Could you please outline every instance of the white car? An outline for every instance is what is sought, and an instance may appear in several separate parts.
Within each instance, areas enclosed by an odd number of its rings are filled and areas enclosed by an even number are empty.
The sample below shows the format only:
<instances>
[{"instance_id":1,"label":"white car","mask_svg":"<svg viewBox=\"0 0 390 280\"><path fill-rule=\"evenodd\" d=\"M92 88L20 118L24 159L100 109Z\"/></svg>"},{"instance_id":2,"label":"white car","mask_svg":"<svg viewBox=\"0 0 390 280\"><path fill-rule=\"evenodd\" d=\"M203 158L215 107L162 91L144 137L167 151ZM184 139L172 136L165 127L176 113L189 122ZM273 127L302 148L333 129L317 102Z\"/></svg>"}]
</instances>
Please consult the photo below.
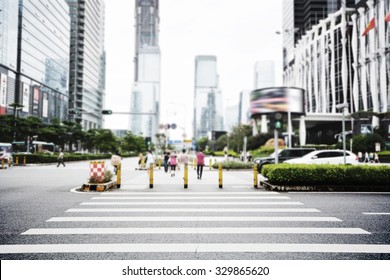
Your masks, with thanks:
<instances>
[{"instance_id":1,"label":"white car","mask_svg":"<svg viewBox=\"0 0 390 280\"><path fill-rule=\"evenodd\" d=\"M288 160L284 161L284 163L295 164L293 163L300 164L344 164L344 154L343 150L317 150L307 154L302 157ZM358 164L358 157L353 153L349 151L345 151L346 159L346 164Z\"/></svg>"}]
</instances>

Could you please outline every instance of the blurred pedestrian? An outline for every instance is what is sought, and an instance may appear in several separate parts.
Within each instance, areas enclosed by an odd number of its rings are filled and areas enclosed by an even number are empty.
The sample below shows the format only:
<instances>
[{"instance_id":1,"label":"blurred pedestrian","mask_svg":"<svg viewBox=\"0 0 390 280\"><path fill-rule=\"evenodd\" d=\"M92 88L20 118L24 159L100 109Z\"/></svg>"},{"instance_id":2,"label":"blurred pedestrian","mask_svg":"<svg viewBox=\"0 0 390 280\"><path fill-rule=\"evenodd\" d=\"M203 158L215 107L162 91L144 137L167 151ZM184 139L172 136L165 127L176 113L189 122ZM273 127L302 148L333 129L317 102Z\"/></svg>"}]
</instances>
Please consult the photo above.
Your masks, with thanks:
<instances>
[{"instance_id":1,"label":"blurred pedestrian","mask_svg":"<svg viewBox=\"0 0 390 280\"><path fill-rule=\"evenodd\" d=\"M121 162L121 157L118 150L115 152L116 153L112 155L111 160L111 164L114 168L114 172L117 176L117 172L118 166Z\"/></svg>"},{"instance_id":2,"label":"blurred pedestrian","mask_svg":"<svg viewBox=\"0 0 390 280\"><path fill-rule=\"evenodd\" d=\"M203 178L202 177L204 162L205 155L203 153L201 149L200 148L196 156L197 160L197 178L199 179Z\"/></svg>"},{"instance_id":3,"label":"blurred pedestrian","mask_svg":"<svg viewBox=\"0 0 390 280\"><path fill-rule=\"evenodd\" d=\"M170 153L167 151L165 151L164 154L163 162L165 174L166 173L168 172L169 163L168 162L170 157Z\"/></svg>"},{"instance_id":4,"label":"blurred pedestrian","mask_svg":"<svg viewBox=\"0 0 390 280\"><path fill-rule=\"evenodd\" d=\"M374 162L376 163L380 163L378 153L374 153Z\"/></svg>"},{"instance_id":5,"label":"blurred pedestrian","mask_svg":"<svg viewBox=\"0 0 390 280\"><path fill-rule=\"evenodd\" d=\"M367 162L368 163L370 161L368 152L366 150L365 155L364 162L366 163Z\"/></svg>"},{"instance_id":6,"label":"blurred pedestrian","mask_svg":"<svg viewBox=\"0 0 390 280\"><path fill-rule=\"evenodd\" d=\"M148 150L146 158L146 167L148 174L149 174L151 167L153 170L155 159L154 161L154 157L151 150Z\"/></svg>"},{"instance_id":7,"label":"blurred pedestrian","mask_svg":"<svg viewBox=\"0 0 390 280\"><path fill-rule=\"evenodd\" d=\"M57 159L58 160L58 164L57 166L58 168L61 163L65 168L64 159L64 154L60 148L59 153L59 155Z\"/></svg>"},{"instance_id":8,"label":"blurred pedestrian","mask_svg":"<svg viewBox=\"0 0 390 280\"><path fill-rule=\"evenodd\" d=\"M170 156L169 163L171 171L171 177L174 177L176 172L177 160L177 154L176 156L175 152L172 152Z\"/></svg>"}]
</instances>

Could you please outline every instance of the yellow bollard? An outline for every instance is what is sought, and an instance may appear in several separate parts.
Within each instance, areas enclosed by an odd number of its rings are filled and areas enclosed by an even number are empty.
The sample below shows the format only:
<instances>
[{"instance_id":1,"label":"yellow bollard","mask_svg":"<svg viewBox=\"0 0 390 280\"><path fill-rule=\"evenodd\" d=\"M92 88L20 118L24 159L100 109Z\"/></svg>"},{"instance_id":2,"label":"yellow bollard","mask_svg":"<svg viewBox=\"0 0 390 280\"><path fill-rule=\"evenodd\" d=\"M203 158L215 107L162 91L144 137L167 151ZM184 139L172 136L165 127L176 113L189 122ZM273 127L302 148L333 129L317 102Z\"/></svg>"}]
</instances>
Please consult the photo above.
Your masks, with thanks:
<instances>
[{"instance_id":1,"label":"yellow bollard","mask_svg":"<svg viewBox=\"0 0 390 280\"><path fill-rule=\"evenodd\" d=\"M119 162L117 166L117 188L120 188L121 186L121 163Z\"/></svg>"},{"instance_id":2,"label":"yellow bollard","mask_svg":"<svg viewBox=\"0 0 390 280\"><path fill-rule=\"evenodd\" d=\"M184 165L184 188L188 188L188 165L186 162Z\"/></svg>"},{"instance_id":3,"label":"yellow bollard","mask_svg":"<svg viewBox=\"0 0 390 280\"><path fill-rule=\"evenodd\" d=\"M2 159L2 169L4 169L4 159Z\"/></svg>"},{"instance_id":4,"label":"yellow bollard","mask_svg":"<svg viewBox=\"0 0 390 280\"><path fill-rule=\"evenodd\" d=\"M196 158L194 158L193 161L194 170L196 170Z\"/></svg>"},{"instance_id":5,"label":"yellow bollard","mask_svg":"<svg viewBox=\"0 0 390 280\"><path fill-rule=\"evenodd\" d=\"M222 165L220 162L219 167L219 188L222 188L223 186L222 170Z\"/></svg>"},{"instance_id":6,"label":"yellow bollard","mask_svg":"<svg viewBox=\"0 0 390 280\"><path fill-rule=\"evenodd\" d=\"M15 164L18 165L19 165L18 160L18 156L16 156L15 160Z\"/></svg>"},{"instance_id":7,"label":"yellow bollard","mask_svg":"<svg viewBox=\"0 0 390 280\"><path fill-rule=\"evenodd\" d=\"M254 168L253 172L254 170L254 188L258 188L258 175L257 166L255 163Z\"/></svg>"},{"instance_id":8,"label":"yellow bollard","mask_svg":"<svg viewBox=\"0 0 390 280\"><path fill-rule=\"evenodd\" d=\"M209 164L209 169L212 170L212 160L210 157Z\"/></svg>"},{"instance_id":9,"label":"yellow bollard","mask_svg":"<svg viewBox=\"0 0 390 280\"><path fill-rule=\"evenodd\" d=\"M158 160L159 171L161 169L161 165L162 161L160 157Z\"/></svg>"},{"instance_id":10,"label":"yellow bollard","mask_svg":"<svg viewBox=\"0 0 390 280\"><path fill-rule=\"evenodd\" d=\"M149 187L152 188L153 188L153 163L150 164L149 173Z\"/></svg>"},{"instance_id":11,"label":"yellow bollard","mask_svg":"<svg viewBox=\"0 0 390 280\"><path fill-rule=\"evenodd\" d=\"M23 165L26 165L26 156L24 156Z\"/></svg>"}]
</instances>

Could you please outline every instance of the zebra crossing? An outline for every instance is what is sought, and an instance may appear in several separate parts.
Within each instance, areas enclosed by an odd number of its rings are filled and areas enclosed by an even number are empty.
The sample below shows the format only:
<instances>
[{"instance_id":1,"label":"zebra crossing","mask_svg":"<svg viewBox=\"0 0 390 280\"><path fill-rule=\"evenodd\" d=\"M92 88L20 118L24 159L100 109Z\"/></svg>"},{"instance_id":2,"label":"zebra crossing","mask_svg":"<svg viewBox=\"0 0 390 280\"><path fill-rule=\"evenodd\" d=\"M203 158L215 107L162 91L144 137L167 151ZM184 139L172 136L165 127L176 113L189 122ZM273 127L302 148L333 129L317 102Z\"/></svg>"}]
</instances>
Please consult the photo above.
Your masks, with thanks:
<instances>
[{"instance_id":1,"label":"zebra crossing","mask_svg":"<svg viewBox=\"0 0 390 280\"><path fill-rule=\"evenodd\" d=\"M45 223L44 227L28 229L20 234L24 237L39 236L41 241L50 236L56 237L56 243L0 245L0 254L69 253L151 253L190 253L196 259L198 254L217 253L300 253L390 253L390 245L342 243L330 242L336 240L335 236L366 236L372 233L358 227L346 227L340 218L327 216L319 209L307 207L300 201L294 201L287 195L275 192L253 191L183 192L154 192L144 191L103 192L81 203L76 207L65 210L63 215L50 218ZM80 241L79 236L86 237Z\"/></svg>"}]
</instances>

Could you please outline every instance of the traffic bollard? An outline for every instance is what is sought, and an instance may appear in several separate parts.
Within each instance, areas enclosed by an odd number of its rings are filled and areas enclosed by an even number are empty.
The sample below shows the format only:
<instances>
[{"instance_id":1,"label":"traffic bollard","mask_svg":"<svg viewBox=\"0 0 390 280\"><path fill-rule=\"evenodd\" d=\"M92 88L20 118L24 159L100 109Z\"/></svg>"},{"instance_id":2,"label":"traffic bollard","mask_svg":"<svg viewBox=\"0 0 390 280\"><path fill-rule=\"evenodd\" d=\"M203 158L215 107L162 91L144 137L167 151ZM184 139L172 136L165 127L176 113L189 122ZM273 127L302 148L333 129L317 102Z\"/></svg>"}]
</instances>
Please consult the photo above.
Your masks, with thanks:
<instances>
[{"instance_id":1,"label":"traffic bollard","mask_svg":"<svg viewBox=\"0 0 390 280\"><path fill-rule=\"evenodd\" d=\"M257 166L255 163L254 168L253 172L254 170L254 188L258 188L258 177Z\"/></svg>"},{"instance_id":2,"label":"traffic bollard","mask_svg":"<svg viewBox=\"0 0 390 280\"><path fill-rule=\"evenodd\" d=\"M184 165L184 188L188 188L188 165L186 162Z\"/></svg>"},{"instance_id":3,"label":"traffic bollard","mask_svg":"<svg viewBox=\"0 0 390 280\"><path fill-rule=\"evenodd\" d=\"M220 162L219 167L219 188L222 188L223 186L222 170L222 165Z\"/></svg>"},{"instance_id":4,"label":"traffic bollard","mask_svg":"<svg viewBox=\"0 0 390 280\"><path fill-rule=\"evenodd\" d=\"M162 160L160 159L158 159L158 163L159 171L161 168Z\"/></svg>"},{"instance_id":5,"label":"traffic bollard","mask_svg":"<svg viewBox=\"0 0 390 280\"><path fill-rule=\"evenodd\" d=\"M209 169L212 170L212 160L210 157L209 164Z\"/></svg>"},{"instance_id":6,"label":"traffic bollard","mask_svg":"<svg viewBox=\"0 0 390 280\"><path fill-rule=\"evenodd\" d=\"M121 186L121 163L119 162L117 166L117 188L120 188Z\"/></svg>"},{"instance_id":7,"label":"traffic bollard","mask_svg":"<svg viewBox=\"0 0 390 280\"><path fill-rule=\"evenodd\" d=\"M151 163L149 167L149 188L153 188L153 163Z\"/></svg>"},{"instance_id":8,"label":"traffic bollard","mask_svg":"<svg viewBox=\"0 0 390 280\"><path fill-rule=\"evenodd\" d=\"M4 169L4 159L2 159L1 163L2 161L2 169Z\"/></svg>"},{"instance_id":9,"label":"traffic bollard","mask_svg":"<svg viewBox=\"0 0 390 280\"><path fill-rule=\"evenodd\" d=\"M26 165L26 156L24 156L23 165Z\"/></svg>"},{"instance_id":10,"label":"traffic bollard","mask_svg":"<svg viewBox=\"0 0 390 280\"><path fill-rule=\"evenodd\" d=\"M18 165L19 165L18 159L19 161L18 156L16 156L15 160L15 164Z\"/></svg>"},{"instance_id":11,"label":"traffic bollard","mask_svg":"<svg viewBox=\"0 0 390 280\"><path fill-rule=\"evenodd\" d=\"M194 170L196 170L196 159L194 158L193 162Z\"/></svg>"}]
</instances>

